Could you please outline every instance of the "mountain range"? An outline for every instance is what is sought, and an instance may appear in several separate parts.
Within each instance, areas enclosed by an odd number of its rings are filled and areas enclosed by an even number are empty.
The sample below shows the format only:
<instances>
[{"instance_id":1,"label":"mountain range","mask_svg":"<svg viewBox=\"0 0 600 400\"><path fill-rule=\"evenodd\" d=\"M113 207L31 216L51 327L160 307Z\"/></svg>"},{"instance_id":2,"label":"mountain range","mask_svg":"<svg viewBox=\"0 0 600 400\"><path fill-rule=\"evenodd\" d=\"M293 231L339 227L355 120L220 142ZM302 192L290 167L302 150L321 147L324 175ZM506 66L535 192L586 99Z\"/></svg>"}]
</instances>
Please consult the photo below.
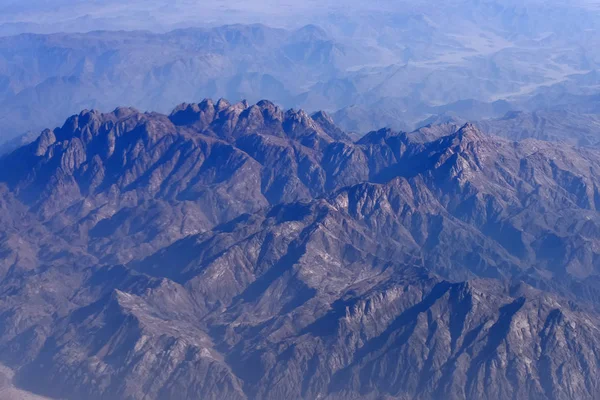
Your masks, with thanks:
<instances>
[{"instance_id":1,"label":"mountain range","mask_svg":"<svg viewBox=\"0 0 600 400\"><path fill-rule=\"evenodd\" d=\"M592 147L487 134L471 123L430 125L409 134L383 128L356 139L337 126L327 113L281 108L269 101L231 103L223 99L180 104L169 115L121 107L108 114L89 109L68 118L61 128L44 130L35 140L0 157L0 361L11 393L55 399L432 399L596 399L600 393L597 370L600 363L600 279L600 151ZM502 122L494 127L500 132L509 124Z\"/></svg>"},{"instance_id":2,"label":"mountain range","mask_svg":"<svg viewBox=\"0 0 600 400\"><path fill-rule=\"evenodd\" d=\"M600 21L600 9L590 1L529 1L459 0L430 2L378 0L374 3L317 1L273 3L175 0L129 1L127 5L110 0L87 2L75 0L17 2L6 0L0 7L0 142L60 124L69 116L83 109L111 110L126 103L143 111L167 113L178 103L208 96L256 102L266 97L286 108L327 111L342 129L360 134L386 126L398 130L412 131L441 116L476 121L502 118L509 112L567 111L587 115L598 115L598 35L594 34Z\"/></svg>"}]
</instances>

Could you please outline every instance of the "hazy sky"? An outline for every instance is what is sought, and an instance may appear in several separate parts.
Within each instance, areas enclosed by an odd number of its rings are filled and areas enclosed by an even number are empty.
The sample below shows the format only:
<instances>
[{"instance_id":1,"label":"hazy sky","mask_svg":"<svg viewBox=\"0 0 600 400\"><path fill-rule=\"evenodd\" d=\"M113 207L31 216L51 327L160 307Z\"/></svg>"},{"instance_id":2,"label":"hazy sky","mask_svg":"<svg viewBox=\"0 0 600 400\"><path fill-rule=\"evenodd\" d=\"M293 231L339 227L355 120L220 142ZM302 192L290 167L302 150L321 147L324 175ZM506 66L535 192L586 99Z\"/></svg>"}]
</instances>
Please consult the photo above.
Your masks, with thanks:
<instances>
[{"instance_id":1,"label":"hazy sky","mask_svg":"<svg viewBox=\"0 0 600 400\"><path fill-rule=\"evenodd\" d=\"M408 1L376 0L372 1L294 0L254 0L250 1L236 0L128 0L0 0L0 32L5 34L27 32L83 31L98 29L148 29L162 31L181 26L200 26L236 23L260 22L273 26L290 26L321 21L331 17L352 15L357 17L368 11L384 14L422 13L439 20L453 15L473 14L475 18L486 18L492 15L502 18L516 9L530 17L547 16L551 20L560 15L569 18L584 9L597 9L600 2L589 0L566 1L528 0L523 1L507 0L500 1L488 0L458 0L436 1ZM447 20L448 29L452 24ZM576 21L566 20L567 24Z\"/></svg>"}]
</instances>

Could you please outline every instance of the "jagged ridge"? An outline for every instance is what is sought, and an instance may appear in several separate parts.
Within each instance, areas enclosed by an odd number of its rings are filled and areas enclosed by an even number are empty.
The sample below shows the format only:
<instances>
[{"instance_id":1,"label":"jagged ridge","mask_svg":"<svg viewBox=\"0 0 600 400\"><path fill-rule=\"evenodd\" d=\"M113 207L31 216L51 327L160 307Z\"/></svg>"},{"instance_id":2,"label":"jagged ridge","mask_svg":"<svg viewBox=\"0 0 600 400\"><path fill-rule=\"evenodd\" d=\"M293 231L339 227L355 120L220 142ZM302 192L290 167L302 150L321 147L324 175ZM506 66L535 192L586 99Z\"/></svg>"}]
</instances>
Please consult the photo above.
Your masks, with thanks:
<instances>
[{"instance_id":1,"label":"jagged ridge","mask_svg":"<svg viewBox=\"0 0 600 400\"><path fill-rule=\"evenodd\" d=\"M481 134L474 125L433 127L410 134L386 129L370 133L354 143L325 114L281 109L266 100L255 104L206 101L178 106L170 116L121 108L106 114L88 110L72 117L60 128L44 131L36 141L2 158L0 220L5 222L1 244L6 256L2 266L0 314L5 328L0 333L1 362L19 370L18 381L32 391L64 398L337 398L515 398L597 398L598 332L598 268L600 157L596 151L530 140L514 142Z\"/></svg>"}]
</instances>

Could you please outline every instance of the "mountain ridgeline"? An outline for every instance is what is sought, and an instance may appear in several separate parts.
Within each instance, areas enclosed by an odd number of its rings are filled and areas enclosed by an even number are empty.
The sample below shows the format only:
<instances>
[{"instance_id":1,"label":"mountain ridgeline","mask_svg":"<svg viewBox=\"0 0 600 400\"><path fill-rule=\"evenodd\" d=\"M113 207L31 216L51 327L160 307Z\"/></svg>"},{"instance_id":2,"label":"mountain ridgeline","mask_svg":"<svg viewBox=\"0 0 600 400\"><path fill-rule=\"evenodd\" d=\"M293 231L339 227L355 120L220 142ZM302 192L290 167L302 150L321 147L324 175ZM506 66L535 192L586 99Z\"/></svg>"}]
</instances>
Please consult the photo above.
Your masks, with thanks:
<instances>
[{"instance_id":1,"label":"mountain ridgeline","mask_svg":"<svg viewBox=\"0 0 600 400\"><path fill-rule=\"evenodd\" d=\"M528 139L515 141L482 133L472 124L428 126L410 134L382 128L356 140L339 128L327 114L282 109L268 101L231 104L224 100L179 105L169 116L121 107L110 113L84 111L0 159L0 362L15 372L13 383L21 389L52 399L424 399L598 399L600 388L600 150Z\"/></svg>"}]
</instances>

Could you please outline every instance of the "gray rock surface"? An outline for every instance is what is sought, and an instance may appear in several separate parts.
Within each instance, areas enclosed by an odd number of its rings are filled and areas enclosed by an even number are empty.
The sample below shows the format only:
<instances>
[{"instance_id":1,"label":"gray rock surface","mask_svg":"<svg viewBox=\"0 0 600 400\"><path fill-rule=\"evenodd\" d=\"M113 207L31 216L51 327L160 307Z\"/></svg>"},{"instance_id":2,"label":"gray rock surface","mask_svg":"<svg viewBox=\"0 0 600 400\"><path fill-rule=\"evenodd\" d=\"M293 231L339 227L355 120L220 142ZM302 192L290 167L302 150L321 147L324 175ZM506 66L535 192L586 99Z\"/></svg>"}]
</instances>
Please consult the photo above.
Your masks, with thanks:
<instances>
[{"instance_id":1,"label":"gray rock surface","mask_svg":"<svg viewBox=\"0 0 600 400\"><path fill-rule=\"evenodd\" d=\"M0 361L17 373L12 381L22 390L56 399L442 399L596 399L600 394L599 266L600 240L600 153L596 150L529 139L517 142L486 135L470 124L430 126L408 135L387 129L372 132L354 142L324 114L282 109L265 100L255 104L206 101L178 106L170 116L121 108L106 114L87 110L68 119L63 127L42 132L36 141L0 158Z\"/></svg>"}]
</instances>

